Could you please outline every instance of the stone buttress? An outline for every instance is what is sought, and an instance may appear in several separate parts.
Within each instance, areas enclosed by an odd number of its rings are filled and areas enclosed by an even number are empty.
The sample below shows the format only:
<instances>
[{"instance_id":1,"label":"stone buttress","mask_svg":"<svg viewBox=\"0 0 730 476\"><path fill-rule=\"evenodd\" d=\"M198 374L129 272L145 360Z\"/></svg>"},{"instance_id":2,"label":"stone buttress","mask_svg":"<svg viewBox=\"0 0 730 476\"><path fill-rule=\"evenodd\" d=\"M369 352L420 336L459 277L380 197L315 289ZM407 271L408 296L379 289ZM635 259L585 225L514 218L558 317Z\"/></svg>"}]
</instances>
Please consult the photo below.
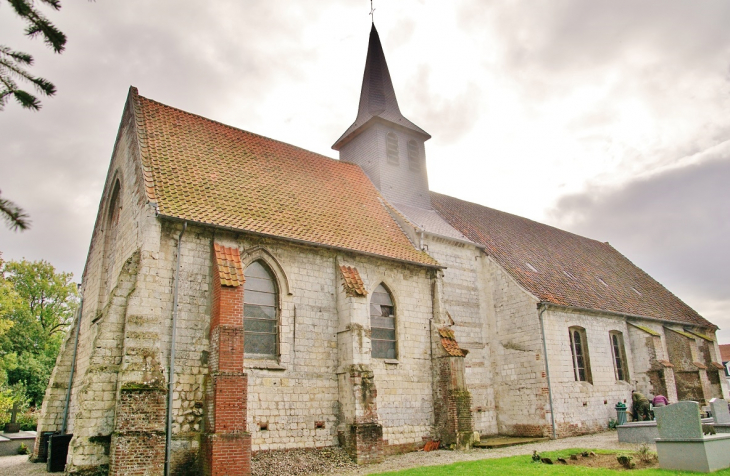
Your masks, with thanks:
<instances>
[{"instance_id":1,"label":"stone buttress","mask_svg":"<svg viewBox=\"0 0 730 476\"><path fill-rule=\"evenodd\" d=\"M243 311L244 279L239 250L214 243L213 255L212 309L210 327L210 346L209 369L206 385L206 417L203 438L203 475L249 475L251 460L251 436L246 430L248 377L244 370L244 346Z\"/></svg>"},{"instance_id":2,"label":"stone buttress","mask_svg":"<svg viewBox=\"0 0 730 476\"><path fill-rule=\"evenodd\" d=\"M370 327L367 294L357 269L352 267L338 264L336 271L343 285L337 289L337 308L339 319L337 338L339 361L337 372L339 392L340 414L338 433L340 443L358 464L374 463L383 460L383 429L378 420L377 407L377 390L371 365L371 354Z\"/></svg>"},{"instance_id":3,"label":"stone buttress","mask_svg":"<svg viewBox=\"0 0 730 476\"><path fill-rule=\"evenodd\" d=\"M433 319L431 323L434 415L434 426L435 440L440 441L441 445L465 449L471 447L473 435L473 425L471 411L471 394L466 385L464 361L468 351L459 347L454 332L450 327L452 323L443 306L443 275L441 271L433 271L432 285L433 293Z\"/></svg>"}]
</instances>

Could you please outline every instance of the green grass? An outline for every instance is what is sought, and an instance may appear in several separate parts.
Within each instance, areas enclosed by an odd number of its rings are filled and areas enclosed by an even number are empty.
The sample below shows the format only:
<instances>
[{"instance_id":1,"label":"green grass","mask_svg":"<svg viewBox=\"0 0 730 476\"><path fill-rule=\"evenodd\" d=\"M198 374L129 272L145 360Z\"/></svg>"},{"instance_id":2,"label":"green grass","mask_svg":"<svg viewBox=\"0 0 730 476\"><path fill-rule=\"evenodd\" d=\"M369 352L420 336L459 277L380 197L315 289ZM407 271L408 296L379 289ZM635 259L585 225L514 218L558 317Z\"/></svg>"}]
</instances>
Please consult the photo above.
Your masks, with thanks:
<instances>
[{"instance_id":1,"label":"green grass","mask_svg":"<svg viewBox=\"0 0 730 476\"><path fill-rule=\"evenodd\" d=\"M632 470L628 472L588 467L538 464L533 462L530 455L462 462L440 466L430 466L394 472L380 473L378 475L419 476L439 476L443 475L476 476L494 475L499 476L527 476L554 475L599 475L606 474L628 476L637 475L641 476L678 475L703 474L681 471L673 471L657 469ZM552 458L554 462L558 457L568 458L572 454L587 451L586 449L569 449L559 451L543 452L540 456ZM632 454L632 451L592 450L597 453L621 453ZM710 474L715 475L730 476L730 468Z\"/></svg>"}]
</instances>

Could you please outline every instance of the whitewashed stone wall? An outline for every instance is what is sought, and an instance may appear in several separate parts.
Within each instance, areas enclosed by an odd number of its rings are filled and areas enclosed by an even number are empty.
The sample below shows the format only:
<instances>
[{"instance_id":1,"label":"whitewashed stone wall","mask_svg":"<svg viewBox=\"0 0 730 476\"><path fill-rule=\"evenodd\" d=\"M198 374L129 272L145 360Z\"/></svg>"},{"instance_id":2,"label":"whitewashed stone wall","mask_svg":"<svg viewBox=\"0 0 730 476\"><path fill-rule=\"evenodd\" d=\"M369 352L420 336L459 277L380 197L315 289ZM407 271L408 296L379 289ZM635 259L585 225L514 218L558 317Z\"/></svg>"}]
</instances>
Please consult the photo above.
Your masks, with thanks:
<instances>
[{"instance_id":1,"label":"whitewashed stone wall","mask_svg":"<svg viewBox=\"0 0 730 476\"><path fill-rule=\"evenodd\" d=\"M336 445L339 408L336 372L339 359L337 344L338 319L335 294L340 279L336 267L338 252L243 235L237 237L217 234L216 241L241 249L244 266L258 259L266 261L277 276L281 299L280 322L281 359L277 361L246 360L249 377L248 428L252 435L252 451ZM383 281L392 292L395 299L399 357L397 364L387 364L378 358L373 361L380 423L384 426L384 438L392 445L418 442L431 435L432 415L429 333L428 328L431 309L430 281L424 268L365 257L338 254L344 262L357 268L369 292ZM203 352L207 349L207 333L212 233L192 228L183 236L177 362L174 433L183 435L198 430L195 409L201 395L200 389L206 371ZM162 248L173 254L177 230L164 230ZM162 329L163 350L169 346L169 334ZM316 428L316 422L325 422L324 428Z\"/></svg>"},{"instance_id":2,"label":"whitewashed stone wall","mask_svg":"<svg viewBox=\"0 0 730 476\"><path fill-rule=\"evenodd\" d=\"M546 377L541 335L536 305L538 300L528 293L500 266L492 258L484 258L483 275L491 282L493 309L493 320L490 325L490 329L494 374L498 424L498 431L502 434L511 434L545 436L550 435L547 426L550 420Z\"/></svg>"},{"instance_id":3,"label":"whitewashed stone wall","mask_svg":"<svg viewBox=\"0 0 730 476\"><path fill-rule=\"evenodd\" d=\"M497 434L497 421L492 359L492 351L489 326L493 316L491 303L492 283L482 273L484 257L481 251L474 246L427 235L426 243L430 255L446 268L443 272L443 284L444 306L454 322L453 330L460 347L470 351L465 360L465 370L467 385L472 397L472 411L474 430L484 434Z\"/></svg>"},{"instance_id":4,"label":"whitewashed stone wall","mask_svg":"<svg viewBox=\"0 0 730 476\"><path fill-rule=\"evenodd\" d=\"M548 343L548 353L553 393L553 401L557 430L560 437L597 431L606 428L610 418L615 417L615 406L618 401L630 403L631 392L633 387L630 382L617 380L615 370L609 331L620 331L624 337L629 376L634 375L635 367L633 363L632 346L627 342L629 334L624 318L607 315L586 315L581 313L549 309L544 316L546 339ZM585 328L592 383L575 380L569 334L569 328L575 326Z\"/></svg>"}]
</instances>

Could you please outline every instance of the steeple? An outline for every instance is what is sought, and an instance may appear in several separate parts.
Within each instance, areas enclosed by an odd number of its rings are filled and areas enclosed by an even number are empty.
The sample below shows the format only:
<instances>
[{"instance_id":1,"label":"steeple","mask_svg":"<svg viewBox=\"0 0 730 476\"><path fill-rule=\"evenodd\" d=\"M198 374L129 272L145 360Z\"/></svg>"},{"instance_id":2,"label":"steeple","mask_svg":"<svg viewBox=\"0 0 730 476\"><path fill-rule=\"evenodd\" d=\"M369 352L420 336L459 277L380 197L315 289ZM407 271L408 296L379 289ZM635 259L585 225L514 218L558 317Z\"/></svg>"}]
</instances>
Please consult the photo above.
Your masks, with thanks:
<instances>
[{"instance_id":1,"label":"steeple","mask_svg":"<svg viewBox=\"0 0 730 476\"><path fill-rule=\"evenodd\" d=\"M369 42L358 113L356 120L336 142L331 148L339 151L344 145L371 125L375 121L384 121L406 129L420 136L424 141L432 137L422 129L404 117L400 111L384 54L378 33L373 23L369 38Z\"/></svg>"}]
</instances>

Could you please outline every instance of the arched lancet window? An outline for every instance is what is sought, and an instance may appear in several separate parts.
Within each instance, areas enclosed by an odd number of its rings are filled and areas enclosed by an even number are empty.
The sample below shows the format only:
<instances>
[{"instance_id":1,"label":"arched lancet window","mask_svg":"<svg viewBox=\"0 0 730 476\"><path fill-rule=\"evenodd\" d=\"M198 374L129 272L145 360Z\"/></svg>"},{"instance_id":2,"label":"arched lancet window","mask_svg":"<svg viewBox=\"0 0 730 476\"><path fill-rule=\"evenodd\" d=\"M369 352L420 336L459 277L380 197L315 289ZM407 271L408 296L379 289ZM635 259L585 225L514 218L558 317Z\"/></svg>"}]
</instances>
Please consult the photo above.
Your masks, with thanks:
<instances>
[{"instance_id":1,"label":"arched lancet window","mask_svg":"<svg viewBox=\"0 0 730 476\"><path fill-rule=\"evenodd\" d=\"M387 159L389 163L397 165L399 162L399 152L398 139L395 133L389 132L386 136L386 147Z\"/></svg>"},{"instance_id":2,"label":"arched lancet window","mask_svg":"<svg viewBox=\"0 0 730 476\"><path fill-rule=\"evenodd\" d=\"M101 307L105 304L112 286L116 248L120 217L122 208L121 203L122 199L121 186L121 181L117 178L114 183L108 204L106 215L106 219L103 223L103 245L102 276L103 282L99 290L99 300Z\"/></svg>"},{"instance_id":3,"label":"arched lancet window","mask_svg":"<svg viewBox=\"0 0 730 476\"><path fill-rule=\"evenodd\" d=\"M590 367L590 362L588 352L587 340L585 330L581 327L570 327L569 329L571 349L574 371L574 376L576 381L586 381L592 384L592 379Z\"/></svg>"},{"instance_id":4,"label":"arched lancet window","mask_svg":"<svg viewBox=\"0 0 730 476\"><path fill-rule=\"evenodd\" d=\"M395 311L393 301L389 292L381 283L372 293L370 305L371 341L372 348L371 352L372 358L378 358L393 359L397 358L396 343Z\"/></svg>"},{"instance_id":5,"label":"arched lancet window","mask_svg":"<svg viewBox=\"0 0 730 476\"><path fill-rule=\"evenodd\" d=\"M245 270L244 299L244 353L249 354L254 354L267 358L278 357L278 311L277 286L271 271L261 260L252 262Z\"/></svg>"},{"instance_id":6,"label":"arched lancet window","mask_svg":"<svg viewBox=\"0 0 730 476\"><path fill-rule=\"evenodd\" d=\"M420 171L421 165L419 149L416 140L409 140L407 146L408 155L409 161L409 169L412 171Z\"/></svg>"},{"instance_id":7,"label":"arched lancet window","mask_svg":"<svg viewBox=\"0 0 730 476\"><path fill-rule=\"evenodd\" d=\"M614 361L615 375L617 380L629 381L627 362L625 354L624 342L622 333L618 331L611 331L609 334Z\"/></svg>"},{"instance_id":8,"label":"arched lancet window","mask_svg":"<svg viewBox=\"0 0 730 476\"><path fill-rule=\"evenodd\" d=\"M111 196L109 209L108 212L108 219L107 228L111 228L116 226L118 224L120 215L121 208L120 197L120 191L121 185L118 179L115 182L114 188Z\"/></svg>"}]
</instances>

